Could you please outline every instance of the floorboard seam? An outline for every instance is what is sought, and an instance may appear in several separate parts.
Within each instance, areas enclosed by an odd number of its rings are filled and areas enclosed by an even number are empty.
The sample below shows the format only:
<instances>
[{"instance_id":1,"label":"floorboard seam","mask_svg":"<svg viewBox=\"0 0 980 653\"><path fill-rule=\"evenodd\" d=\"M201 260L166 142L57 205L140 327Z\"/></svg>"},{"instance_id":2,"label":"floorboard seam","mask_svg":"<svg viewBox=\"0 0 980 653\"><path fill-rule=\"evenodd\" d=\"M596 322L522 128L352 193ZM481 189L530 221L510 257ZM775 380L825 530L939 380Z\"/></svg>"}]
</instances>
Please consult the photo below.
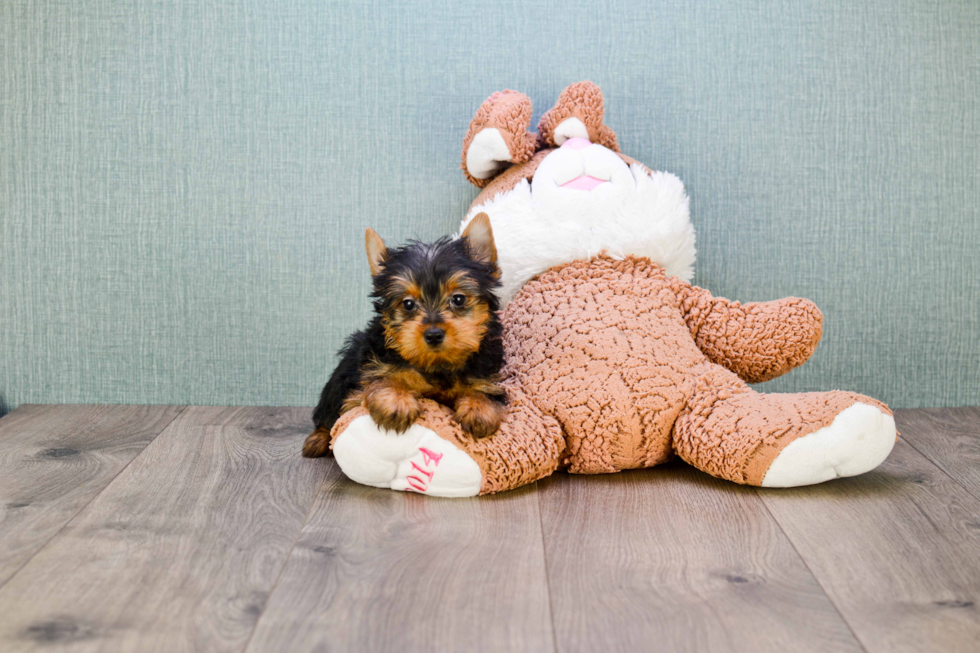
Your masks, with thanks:
<instances>
[{"instance_id":1,"label":"floorboard seam","mask_svg":"<svg viewBox=\"0 0 980 653\"><path fill-rule=\"evenodd\" d=\"M980 501L980 495L976 491L965 485L944 468L940 463L935 460L925 452L920 449L909 438L902 438L909 446L955 484L960 487L971 496Z\"/></svg>"},{"instance_id":2,"label":"floorboard seam","mask_svg":"<svg viewBox=\"0 0 980 653\"><path fill-rule=\"evenodd\" d=\"M848 629L857 644L865 653L869 653L869 649L865 645L832 597L827 591L820 579L814 572L806 559L801 553L790 536L785 530L780 522L769 508L763 496L761 488L754 488L756 494L768 514L795 552L807 571L817 584L834 609Z\"/></svg>"},{"instance_id":3,"label":"floorboard seam","mask_svg":"<svg viewBox=\"0 0 980 653\"><path fill-rule=\"evenodd\" d=\"M54 533L21 565L5 580L0 583L0 591L12 579L16 576L40 553L69 525L97 498L138 458L145 452L148 447L180 417L188 406L177 406L178 410L174 415L146 444L142 450L138 453L125 465L88 501L83 505Z\"/></svg>"},{"instance_id":4,"label":"floorboard seam","mask_svg":"<svg viewBox=\"0 0 980 653\"><path fill-rule=\"evenodd\" d=\"M550 584L550 574L543 522L543 507L541 501L541 491L539 482L535 481L534 485L539 511L539 527L541 539L545 578L548 602L548 609L552 635L553 651L558 653L558 642L556 632L555 617L552 600L552 592Z\"/></svg>"},{"instance_id":5,"label":"floorboard seam","mask_svg":"<svg viewBox=\"0 0 980 653\"><path fill-rule=\"evenodd\" d=\"M257 628L265 614L265 610L269 603L280 581L288 563L316 505L319 497L325 490L327 483L331 480L327 474L322 481L320 486L315 494L308 510L293 542L284 558L283 563L279 571L275 580L271 586L262 608L262 610L247 638L241 651L244 653L248 650Z\"/></svg>"}]
</instances>

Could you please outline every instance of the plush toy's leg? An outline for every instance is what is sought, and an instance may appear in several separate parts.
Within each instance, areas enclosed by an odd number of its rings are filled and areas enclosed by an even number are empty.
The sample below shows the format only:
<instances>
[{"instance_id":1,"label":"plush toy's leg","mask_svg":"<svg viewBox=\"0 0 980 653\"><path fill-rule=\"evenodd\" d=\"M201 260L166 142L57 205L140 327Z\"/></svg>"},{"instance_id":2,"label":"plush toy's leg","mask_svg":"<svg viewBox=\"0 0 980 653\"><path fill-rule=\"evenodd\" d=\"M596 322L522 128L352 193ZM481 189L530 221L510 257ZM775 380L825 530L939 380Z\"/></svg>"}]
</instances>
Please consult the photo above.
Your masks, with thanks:
<instances>
[{"instance_id":1,"label":"plush toy's leg","mask_svg":"<svg viewBox=\"0 0 980 653\"><path fill-rule=\"evenodd\" d=\"M448 407L423 399L423 414L407 432L400 435L377 427L363 406L342 415L333 429L333 454L343 472L354 481L367 485L444 497L462 497L492 493L515 488L551 474L557 467L564 448L564 440L558 423L552 418L544 416L517 389L509 388L508 414L498 433L486 438L475 439L462 432Z\"/></svg>"},{"instance_id":2,"label":"plush toy's leg","mask_svg":"<svg viewBox=\"0 0 980 653\"><path fill-rule=\"evenodd\" d=\"M710 363L702 369L690 394L688 405L675 424L674 449L682 459L707 473L739 483L767 487L790 487L814 484L840 477L857 475L873 469L885 459L894 445L897 435L891 411L881 402L855 393L838 391L822 393L764 394L755 392L733 374Z\"/></svg>"}]
</instances>

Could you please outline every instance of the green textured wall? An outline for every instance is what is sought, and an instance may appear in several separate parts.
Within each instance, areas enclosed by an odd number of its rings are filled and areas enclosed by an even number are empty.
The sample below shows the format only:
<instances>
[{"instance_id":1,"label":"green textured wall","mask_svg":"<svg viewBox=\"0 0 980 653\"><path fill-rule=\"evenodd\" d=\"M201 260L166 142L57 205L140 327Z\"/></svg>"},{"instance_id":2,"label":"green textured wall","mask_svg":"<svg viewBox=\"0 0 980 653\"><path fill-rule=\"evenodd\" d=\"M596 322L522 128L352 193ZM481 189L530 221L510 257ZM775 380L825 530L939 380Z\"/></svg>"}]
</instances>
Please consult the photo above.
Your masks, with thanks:
<instances>
[{"instance_id":1,"label":"green textured wall","mask_svg":"<svg viewBox=\"0 0 980 653\"><path fill-rule=\"evenodd\" d=\"M367 318L368 275L360 244L365 225L396 241L451 232L476 193L458 171L460 143L474 110L490 92L510 87L530 94L540 115L570 81L593 79L607 98L607 122L617 131L624 151L654 167L671 170L687 182L700 246L695 282L727 297L758 301L793 294L814 298L827 315L824 342L807 366L765 386L771 390L854 389L902 407L980 403L980 4L974 1L670 2L589 1L444 3L429 11L427 3L122 0L87 1L3 0L0 5L0 402L7 409L25 402L94 402L313 405L343 336Z\"/></svg>"}]
</instances>

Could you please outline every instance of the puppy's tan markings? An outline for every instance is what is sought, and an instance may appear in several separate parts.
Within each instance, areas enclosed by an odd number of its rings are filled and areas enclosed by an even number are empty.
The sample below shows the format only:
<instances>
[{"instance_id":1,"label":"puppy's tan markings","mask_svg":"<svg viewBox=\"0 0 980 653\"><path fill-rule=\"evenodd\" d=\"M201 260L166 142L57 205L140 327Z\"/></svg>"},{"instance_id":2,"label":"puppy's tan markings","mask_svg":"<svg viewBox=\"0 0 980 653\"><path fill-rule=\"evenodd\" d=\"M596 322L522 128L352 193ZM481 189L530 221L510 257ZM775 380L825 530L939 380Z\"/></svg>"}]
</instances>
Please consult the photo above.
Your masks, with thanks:
<instances>
[{"instance_id":1,"label":"puppy's tan markings","mask_svg":"<svg viewBox=\"0 0 980 653\"><path fill-rule=\"evenodd\" d=\"M380 273L384 263L388 255L388 250L380 236L372 228L367 228L365 234L365 248L372 276L376 276Z\"/></svg>"},{"instance_id":2,"label":"puppy's tan markings","mask_svg":"<svg viewBox=\"0 0 980 653\"><path fill-rule=\"evenodd\" d=\"M421 412L419 397L432 391L432 387L419 372L413 369L401 368L373 361L365 367L362 379L365 386L363 393L363 400L375 422L381 427L401 433L407 430L418 417ZM356 399L352 394L348 401Z\"/></svg>"},{"instance_id":3,"label":"puppy's tan markings","mask_svg":"<svg viewBox=\"0 0 980 653\"><path fill-rule=\"evenodd\" d=\"M358 389L353 392L347 397L342 405L341 414L358 407L362 405L364 401L364 390Z\"/></svg>"},{"instance_id":4,"label":"puppy's tan markings","mask_svg":"<svg viewBox=\"0 0 980 653\"><path fill-rule=\"evenodd\" d=\"M477 438L483 438L492 435L499 429L505 414L505 407L481 392L469 392L464 394L456 401L455 416L463 431Z\"/></svg>"},{"instance_id":5,"label":"puppy's tan markings","mask_svg":"<svg viewBox=\"0 0 980 653\"><path fill-rule=\"evenodd\" d=\"M498 430L506 413L506 408L497 400L505 395L504 390L497 384L495 379L472 378L458 381L447 393L453 402L456 420L465 432L477 438L488 437Z\"/></svg>"},{"instance_id":6,"label":"puppy's tan markings","mask_svg":"<svg viewBox=\"0 0 980 653\"><path fill-rule=\"evenodd\" d=\"M476 257L492 264L496 264L497 256L492 227L488 214L481 212L473 218L461 235L466 240L471 251Z\"/></svg>"},{"instance_id":7,"label":"puppy's tan markings","mask_svg":"<svg viewBox=\"0 0 980 653\"><path fill-rule=\"evenodd\" d=\"M421 407L417 395L389 380L378 380L368 385L365 391L365 401L369 412L375 423L385 429L403 433L414 423L421 413Z\"/></svg>"},{"instance_id":8,"label":"puppy's tan markings","mask_svg":"<svg viewBox=\"0 0 980 653\"><path fill-rule=\"evenodd\" d=\"M302 453L303 457L312 458L330 455L330 431L323 428L318 428L309 435L304 443Z\"/></svg>"}]
</instances>

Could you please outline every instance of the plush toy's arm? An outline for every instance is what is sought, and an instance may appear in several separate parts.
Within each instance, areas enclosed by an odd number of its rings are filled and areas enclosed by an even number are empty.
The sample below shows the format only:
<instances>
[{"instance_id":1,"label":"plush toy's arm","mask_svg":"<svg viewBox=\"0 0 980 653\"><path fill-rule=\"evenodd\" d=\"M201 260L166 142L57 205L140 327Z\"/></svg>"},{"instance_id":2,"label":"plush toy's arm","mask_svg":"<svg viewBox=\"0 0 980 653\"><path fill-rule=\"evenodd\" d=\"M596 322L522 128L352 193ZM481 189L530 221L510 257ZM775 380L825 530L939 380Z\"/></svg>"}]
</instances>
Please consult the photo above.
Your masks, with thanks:
<instances>
[{"instance_id":1,"label":"plush toy's arm","mask_svg":"<svg viewBox=\"0 0 980 653\"><path fill-rule=\"evenodd\" d=\"M809 300L792 297L766 302L743 304L712 296L709 292L674 277L671 281L672 288L678 297L682 314L698 346L710 360L730 370L747 382L756 383L773 379L804 363L813 353L822 334L822 314L815 304Z\"/></svg>"}]
</instances>

